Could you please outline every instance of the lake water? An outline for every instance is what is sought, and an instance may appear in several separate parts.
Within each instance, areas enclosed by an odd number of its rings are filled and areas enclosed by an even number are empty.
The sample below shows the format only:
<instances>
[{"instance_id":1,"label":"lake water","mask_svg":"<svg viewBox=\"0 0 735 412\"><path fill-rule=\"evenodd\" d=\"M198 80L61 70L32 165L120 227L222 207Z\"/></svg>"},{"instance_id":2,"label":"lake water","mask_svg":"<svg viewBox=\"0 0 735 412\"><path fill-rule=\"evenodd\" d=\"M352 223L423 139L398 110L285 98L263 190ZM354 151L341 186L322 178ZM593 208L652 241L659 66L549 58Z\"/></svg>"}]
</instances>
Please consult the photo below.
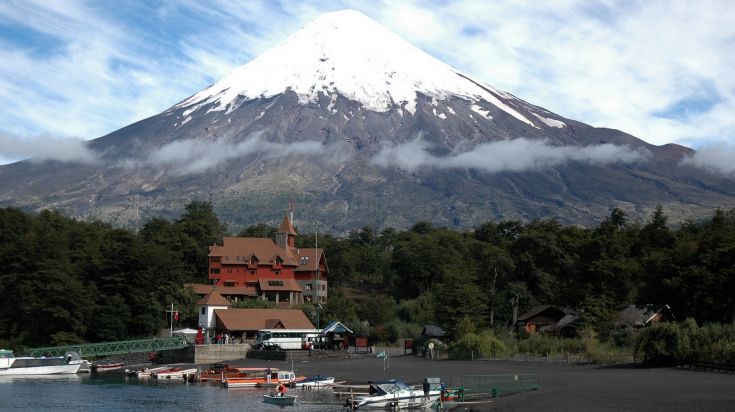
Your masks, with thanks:
<instances>
[{"instance_id":1,"label":"lake water","mask_svg":"<svg viewBox=\"0 0 735 412\"><path fill-rule=\"evenodd\" d=\"M84 374L34 377L0 377L0 411L176 411L180 412L201 411L211 412L240 411L340 411L345 409L329 390L308 391L299 389L290 389L289 394L298 395L297 405L286 407L262 403L262 395L269 392L265 389L251 388L229 389L210 383L199 383L189 384L178 381L139 380L135 378L128 378L119 374L104 376Z\"/></svg>"}]
</instances>

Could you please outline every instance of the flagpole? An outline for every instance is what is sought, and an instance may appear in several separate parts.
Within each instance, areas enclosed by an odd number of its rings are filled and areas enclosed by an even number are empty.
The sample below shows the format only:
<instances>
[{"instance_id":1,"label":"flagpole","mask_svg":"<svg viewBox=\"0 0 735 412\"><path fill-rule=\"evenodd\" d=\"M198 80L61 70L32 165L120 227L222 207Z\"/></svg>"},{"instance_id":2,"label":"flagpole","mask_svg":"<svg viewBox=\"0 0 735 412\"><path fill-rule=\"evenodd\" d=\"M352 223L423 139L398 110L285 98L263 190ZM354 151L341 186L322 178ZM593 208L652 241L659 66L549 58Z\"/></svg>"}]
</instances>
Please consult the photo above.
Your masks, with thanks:
<instances>
[{"instance_id":1,"label":"flagpole","mask_svg":"<svg viewBox=\"0 0 735 412\"><path fill-rule=\"evenodd\" d=\"M318 228L315 232L315 247L316 279L316 305L317 329L321 328L320 327L319 310L320 305L319 296L319 287L320 289L319 280L319 264L318 241Z\"/></svg>"},{"instance_id":2,"label":"flagpole","mask_svg":"<svg viewBox=\"0 0 735 412\"><path fill-rule=\"evenodd\" d=\"M170 337L174 336L173 335L172 333L173 329L173 323L174 309L173 302L171 303L170 322Z\"/></svg>"}]
</instances>

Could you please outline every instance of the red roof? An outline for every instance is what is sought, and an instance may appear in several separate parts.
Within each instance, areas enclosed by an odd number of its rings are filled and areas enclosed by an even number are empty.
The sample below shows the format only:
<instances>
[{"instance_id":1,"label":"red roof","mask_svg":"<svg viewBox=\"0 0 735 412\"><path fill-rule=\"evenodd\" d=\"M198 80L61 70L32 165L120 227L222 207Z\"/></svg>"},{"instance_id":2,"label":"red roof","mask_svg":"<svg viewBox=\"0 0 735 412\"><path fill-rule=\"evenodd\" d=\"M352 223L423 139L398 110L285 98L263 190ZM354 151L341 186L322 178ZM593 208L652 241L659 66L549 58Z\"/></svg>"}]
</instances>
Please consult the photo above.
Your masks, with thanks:
<instances>
[{"instance_id":1,"label":"red roof","mask_svg":"<svg viewBox=\"0 0 735 412\"><path fill-rule=\"evenodd\" d=\"M267 329L282 325L286 329L314 329L314 326L302 311L297 309L229 309L225 310L215 310L215 316L218 325L230 331L256 331L262 329Z\"/></svg>"},{"instance_id":2,"label":"red roof","mask_svg":"<svg viewBox=\"0 0 735 412\"><path fill-rule=\"evenodd\" d=\"M247 264L251 257L255 257L260 264L270 264L274 261L276 257L280 257L284 265L293 266L297 266L298 262L290 250L279 247L272 239L261 238L223 237L223 246L217 245L210 246L209 257L221 257L220 263L225 264Z\"/></svg>"},{"instance_id":3,"label":"red roof","mask_svg":"<svg viewBox=\"0 0 735 412\"><path fill-rule=\"evenodd\" d=\"M230 302L216 291L213 290L206 295L195 304L198 306L225 306L230 307Z\"/></svg>"},{"instance_id":4,"label":"red roof","mask_svg":"<svg viewBox=\"0 0 735 412\"><path fill-rule=\"evenodd\" d=\"M194 293L198 295L205 295L214 290L221 295L226 296L238 295L239 296L257 296L257 289L253 286L227 286L204 284L194 284L190 283L183 286L188 289L189 289Z\"/></svg>"},{"instance_id":5,"label":"red roof","mask_svg":"<svg viewBox=\"0 0 735 412\"><path fill-rule=\"evenodd\" d=\"M298 271L316 271L317 262L323 258L325 261L324 265L326 269L326 260L324 256L323 248L300 248L295 251L296 258L299 264L299 266L293 270ZM328 268L323 271L328 273Z\"/></svg>"},{"instance_id":6,"label":"red roof","mask_svg":"<svg viewBox=\"0 0 735 412\"><path fill-rule=\"evenodd\" d=\"M287 215L285 215L283 220L279 228L278 229L278 233L286 233L289 235L297 236L297 234L296 229L295 229Z\"/></svg>"},{"instance_id":7,"label":"red roof","mask_svg":"<svg viewBox=\"0 0 735 412\"><path fill-rule=\"evenodd\" d=\"M276 279L270 278L265 279L258 279L260 289L263 291L293 291L302 292L303 290L296 280L288 278Z\"/></svg>"}]
</instances>

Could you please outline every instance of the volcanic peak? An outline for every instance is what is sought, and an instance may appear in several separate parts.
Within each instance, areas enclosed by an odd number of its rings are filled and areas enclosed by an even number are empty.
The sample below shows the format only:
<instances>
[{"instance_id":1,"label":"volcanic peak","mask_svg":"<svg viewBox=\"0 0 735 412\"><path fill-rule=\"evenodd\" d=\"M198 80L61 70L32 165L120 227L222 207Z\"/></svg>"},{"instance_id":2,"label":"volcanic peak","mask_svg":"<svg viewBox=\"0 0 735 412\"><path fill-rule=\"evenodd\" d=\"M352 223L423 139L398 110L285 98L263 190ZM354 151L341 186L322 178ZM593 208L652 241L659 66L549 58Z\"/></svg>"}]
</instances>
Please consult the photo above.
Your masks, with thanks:
<instances>
[{"instance_id":1,"label":"volcanic peak","mask_svg":"<svg viewBox=\"0 0 735 412\"><path fill-rule=\"evenodd\" d=\"M315 101L320 92L327 95L338 94L361 103L365 109L383 112L398 106L414 114L418 92L441 100L454 95L472 101L485 100L531 126L535 124L500 99L514 99L511 95L496 90L486 84L472 79L410 44L394 33L363 14L353 10L343 10L322 15L309 23L285 40L248 63L236 69L221 80L180 103L173 108L187 108L185 115L205 105L215 103L209 110L235 110L238 101L274 96L290 89L297 94L302 104Z\"/></svg>"}]
</instances>

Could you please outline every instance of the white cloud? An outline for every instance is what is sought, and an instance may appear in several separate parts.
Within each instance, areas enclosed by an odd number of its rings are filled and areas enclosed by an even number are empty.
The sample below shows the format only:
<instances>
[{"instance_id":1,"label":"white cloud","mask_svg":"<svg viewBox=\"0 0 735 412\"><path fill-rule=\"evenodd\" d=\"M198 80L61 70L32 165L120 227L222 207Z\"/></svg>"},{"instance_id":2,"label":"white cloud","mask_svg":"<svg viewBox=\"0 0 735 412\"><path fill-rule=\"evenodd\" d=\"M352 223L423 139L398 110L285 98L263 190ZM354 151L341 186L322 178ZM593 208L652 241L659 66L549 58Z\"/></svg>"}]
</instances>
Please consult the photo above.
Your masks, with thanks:
<instances>
[{"instance_id":1,"label":"white cloud","mask_svg":"<svg viewBox=\"0 0 735 412\"><path fill-rule=\"evenodd\" d=\"M684 158L681 163L691 165L708 171L714 173L731 177L735 177L735 145L720 145L713 145L702 148L689 157Z\"/></svg>"},{"instance_id":2,"label":"white cloud","mask_svg":"<svg viewBox=\"0 0 735 412\"><path fill-rule=\"evenodd\" d=\"M594 125L620 129L655 144L675 142L698 147L708 142L731 142L735 137L735 75L735 13L728 13L730 1L676 2L661 0L630 2L563 0L545 2L506 0L487 2L460 0L447 3L414 1L399 2L346 0L327 3L315 1L259 1L237 2L218 0L206 3L185 0L153 6L140 2L91 5L81 1L6 0L0 3L0 18L11 27L21 27L41 39L36 42L23 31L16 37L0 35L0 129L18 135L48 134L94 138L161 111L197 92L280 41L318 14L341 8L358 8L431 54L475 78L567 117Z\"/></svg>"},{"instance_id":3,"label":"white cloud","mask_svg":"<svg viewBox=\"0 0 735 412\"><path fill-rule=\"evenodd\" d=\"M729 69L735 65L735 14L723 12L732 6L728 1L706 1L701 3L671 2L659 0L633 3L578 0L538 2L507 0L485 2L459 0L444 5L412 3L421 12L430 11L444 26L437 38L435 30L418 30L397 25L392 28L436 56L477 78L566 117L594 125L620 129L654 144L674 142L698 146L707 141L732 141L735 119L725 113L735 110L735 78ZM711 88L712 94L702 99L702 87ZM385 1L385 8L396 10L400 7Z\"/></svg>"},{"instance_id":4,"label":"white cloud","mask_svg":"<svg viewBox=\"0 0 735 412\"><path fill-rule=\"evenodd\" d=\"M437 156L430 153L431 145L419 138L408 143L396 145L385 145L372 160L373 164L383 167L396 167L409 171L414 171L424 168L449 169L474 169L490 173L509 171L513 172L536 171L546 169L569 162L580 162L595 165L638 162L649 156L649 152L610 144L583 146L553 146L543 141L521 138L512 140L481 144L470 149L451 153L445 156Z\"/></svg>"},{"instance_id":5,"label":"white cloud","mask_svg":"<svg viewBox=\"0 0 735 412\"><path fill-rule=\"evenodd\" d=\"M172 173L182 175L200 173L235 160L244 158L251 155L260 155L267 158L280 158L292 156L312 156L323 155L328 152L335 153L333 148L328 149L320 143L315 141L308 141L285 144L269 142L262 139L262 133L257 133L241 141L235 141L225 138L221 138L214 141L195 139L172 142L159 148L146 159L145 164L154 167L169 167Z\"/></svg>"},{"instance_id":6,"label":"white cloud","mask_svg":"<svg viewBox=\"0 0 735 412\"><path fill-rule=\"evenodd\" d=\"M44 161L51 160L65 162L72 162L94 164L98 160L96 154L89 150L83 140L72 138L64 138L52 137L48 135L42 135L30 137L22 137L6 133L0 132L0 158L4 158L8 161L16 161L31 158L32 161Z\"/></svg>"}]
</instances>

